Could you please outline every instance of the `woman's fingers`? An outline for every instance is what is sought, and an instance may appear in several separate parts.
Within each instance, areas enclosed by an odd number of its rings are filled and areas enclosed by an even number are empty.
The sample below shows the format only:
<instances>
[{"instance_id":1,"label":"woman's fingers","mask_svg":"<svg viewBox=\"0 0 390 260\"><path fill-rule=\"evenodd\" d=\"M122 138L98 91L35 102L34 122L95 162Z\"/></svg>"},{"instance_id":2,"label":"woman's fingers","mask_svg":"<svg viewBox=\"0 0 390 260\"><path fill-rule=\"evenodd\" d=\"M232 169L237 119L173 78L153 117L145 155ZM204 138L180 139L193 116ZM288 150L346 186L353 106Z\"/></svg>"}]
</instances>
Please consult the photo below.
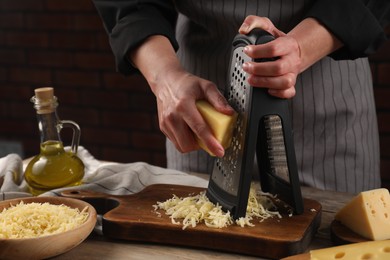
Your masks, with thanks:
<instances>
[{"instance_id":1,"label":"woman's fingers","mask_svg":"<svg viewBox=\"0 0 390 260\"><path fill-rule=\"evenodd\" d=\"M157 96L158 112L160 129L172 142L179 151L185 153L199 149L197 138L203 141L210 151L217 156L223 156L224 150L222 146L215 138L211 130L197 109L196 105L196 101L200 99L208 100L216 109L225 114L231 114L234 112L216 86L211 82L192 75L188 75L181 79L177 78L168 88L159 88L167 91L160 91Z\"/></svg>"},{"instance_id":2,"label":"woman's fingers","mask_svg":"<svg viewBox=\"0 0 390 260\"><path fill-rule=\"evenodd\" d=\"M269 32L270 33L275 36L285 35L284 34L284 33L280 31L275 27L270 19L266 17L262 17L251 15L250 15L246 17L241 26L239 29L239 33L243 34L247 34L252 30L255 28L259 28Z\"/></svg>"},{"instance_id":3,"label":"woman's fingers","mask_svg":"<svg viewBox=\"0 0 390 260\"><path fill-rule=\"evenodd\" d=\"M250 57L254 61L243 63L243 69L248 75L248 83L254 87L259 87L268 88L271 95L283 98L292 98L295 94L295 89L296 79L299 73L302 62L300 55L300 49L299 45L295 39L278 30L267 17L247 16L238 32L243 33L248 33L255 28L260 28L269 32L275 36L275 40L264 44L254 45L249 45L244 48L244 53Z\"/></svg>"},{"instance_id":4,"label":"woman's fingers","mask_svg":"<svg viewBox=\"0 0 390 260\"><path fill-rule=\"evenodd\" d=\"M294 97L296 93L296 91L294 87L291 88L279 90L277 89L268 89L268 93L273 96L280 98L288 99Z\"/></svg>"},{"instance_id":5,"label":"woman's fingers","mask_svg":"<svg viewBox=\"0 0 390 260\"><path fill-rule=\"evenodd\" d=\"M186 115L189 116L183 118L191 129L195 136L197 136L208 148L212 153L221 158L224 154L224 149L220 143L216 139L207 123L203 120L203 118L199 112L195 107L194 113L192 114L187 113Z\"/></svg>"},{"instance_id":6,"label":"woman's fingers","mask_svg":"<svg viewBox=\"0 0 390 260\"><path fill-rule=\"evenodd\" d=\"M265 58L276 58L280 57L294 53L300 53L299 46L296 40L289 36L286 35L279 37L272 41L264 44L253 45L249 45L244 48L245 54L252 58L256 59Z\"/></svg>"},{"instance_id":7,"label":"woman's fingers","mask_svg":"<svg viewBox=\"0 0 390 260\"><path fill-rule=\"evenodd\" d=\"M263 76L249 75L247 80L250 85L254 87L273 88L271 89L281 90L285 89L292 88L295 86L296 82L296 74L292 73L288 73L283 75L277 76Z\"/></svg>"}]
</instances>

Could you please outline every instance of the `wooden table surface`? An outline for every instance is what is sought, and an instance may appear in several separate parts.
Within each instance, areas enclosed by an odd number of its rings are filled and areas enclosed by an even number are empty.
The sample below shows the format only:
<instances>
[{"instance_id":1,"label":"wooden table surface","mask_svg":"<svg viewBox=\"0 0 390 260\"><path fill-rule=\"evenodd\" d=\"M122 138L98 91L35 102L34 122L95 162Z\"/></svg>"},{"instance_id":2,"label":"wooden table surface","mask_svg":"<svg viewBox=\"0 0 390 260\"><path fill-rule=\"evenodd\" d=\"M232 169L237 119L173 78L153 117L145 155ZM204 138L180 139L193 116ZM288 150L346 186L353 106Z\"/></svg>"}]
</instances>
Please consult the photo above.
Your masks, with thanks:
<instances>
[{"instance_id":1,"label":"wooden table surface","mask_svg":"<svg viewBox=\"0 0 390 260\"><path fill-rule=\"evenodd\" d=\"M166 245L126 241L108 239L101 235L93 232L85 241L75 248L62 255L52 258L55 259L108 259L112 260L119 259L211 259L259 259L258 257L254 257L217 251L197 249L193 248ZM316 200L322 204L323 209L321 225L315 237L307 250L327 247L332 246L330 239L330 232L329 228L335 213L354 196L351 194L337 192L323 191L306 187L302 187L302 192L304 197ZM209 177L205 175L197 174L199 176L205 178Z\"/></svg>"}]
</instances>

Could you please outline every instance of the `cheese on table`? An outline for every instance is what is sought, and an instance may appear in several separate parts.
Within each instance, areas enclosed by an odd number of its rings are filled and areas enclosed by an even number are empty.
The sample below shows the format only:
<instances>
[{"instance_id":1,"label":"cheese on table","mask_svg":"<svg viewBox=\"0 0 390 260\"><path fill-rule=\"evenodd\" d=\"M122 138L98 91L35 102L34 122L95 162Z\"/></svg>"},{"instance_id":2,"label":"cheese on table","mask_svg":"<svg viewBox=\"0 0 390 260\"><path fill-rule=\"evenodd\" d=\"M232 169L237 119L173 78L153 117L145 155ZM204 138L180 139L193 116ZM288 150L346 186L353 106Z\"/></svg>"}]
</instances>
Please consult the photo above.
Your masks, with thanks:
<instances>
[{"instance_id":1,"label":"cheese on table","mask_svg":"<svg viewBox=\"0 0 390 260\"><path fill-rule=\"evenodd\" d=\"M381 241L375 241L363 242L345 245L327 248L323 249L311 250L310 253L310 260L327 260L331 259L350 260L382 260L386 260L390 259L390 240L383 240Z\"/></svg>"},{"instance_id":2,"label":"cheese on table","mask_svg":"<svg viewBox=\"0 0 390 260\"><path fill-rule=\"evenodd\" d=\"M390 239L390 197L389 192L386 188L376 189L362 192L354 198L335 215L335 219L339 221L344 225L356 233L370 240L379 240Z\"/></svg>"},{"instance_id":3,"label":"cheese on table","mask_svg":"<svg viewBox=\"0 0 390 260\"><path fill-rule=\"evenodd\" d=\"M230 116L219 112L211 105L211 104L204 100L200 100L196 102L196 105L203 118L211 129L216 139L220 142L222 146L226 149L230 146L231 141L234 127L236 122L237 116L237 112ZM204 143L199 139L197 137L197 141L199 146L211 155L214 156Z\"/></svg>"}]
</instances>

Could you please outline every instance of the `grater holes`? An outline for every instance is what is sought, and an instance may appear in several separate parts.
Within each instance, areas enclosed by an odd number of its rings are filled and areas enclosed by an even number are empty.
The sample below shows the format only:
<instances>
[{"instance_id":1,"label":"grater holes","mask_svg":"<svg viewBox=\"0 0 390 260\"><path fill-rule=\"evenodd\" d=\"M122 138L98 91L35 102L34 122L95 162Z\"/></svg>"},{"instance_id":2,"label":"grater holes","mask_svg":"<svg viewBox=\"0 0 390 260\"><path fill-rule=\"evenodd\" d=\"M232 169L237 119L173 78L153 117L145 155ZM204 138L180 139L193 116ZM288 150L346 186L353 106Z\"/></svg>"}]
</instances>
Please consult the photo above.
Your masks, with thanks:
<instances>
[{"instance_id":1,"label":"grater holes","mask_svg":"<svg viewBox=\"0 0 390 260\"><path fill-rule=\"evenodd\" d=\"M225 152L225 156L221 158L217 158L215 162L215 170L213 171L212 178L216 183L226 191L232 194L237 194L240 175L241 163L245 140L247 108L251 89L248 83L246 82L247 76L246 72L242 69L242 65L245 61L251 59L243 53L242 48L238 47L233 55L234 60L232 60L229 75L230 73L230 80L226 82L228 83L226 96L229 103L236 111L238 115L237 121L230 147Z\"/></svg>"},{"instance_id":2,"label":"grater holes","mask_svg":"<svg viewBox=\"0 0 390 260\"><path fill-rule=\"evenodd\" d=\"M224 168L222 166L221 161L218 160L217 165L219 171L223 176L225 179L226 175L224 171Z\"/></svg>"}]
</instances>

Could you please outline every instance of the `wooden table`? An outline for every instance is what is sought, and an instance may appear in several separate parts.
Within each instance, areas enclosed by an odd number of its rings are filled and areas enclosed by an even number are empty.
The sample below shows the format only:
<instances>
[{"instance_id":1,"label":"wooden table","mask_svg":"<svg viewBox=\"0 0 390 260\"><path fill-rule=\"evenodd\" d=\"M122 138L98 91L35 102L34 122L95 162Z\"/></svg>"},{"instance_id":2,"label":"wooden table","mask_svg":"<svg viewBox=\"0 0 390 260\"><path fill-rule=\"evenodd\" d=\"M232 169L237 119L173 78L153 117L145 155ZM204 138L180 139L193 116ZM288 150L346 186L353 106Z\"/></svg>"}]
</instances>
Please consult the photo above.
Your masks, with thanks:
<instances>
[{"instance_id":1,"label":"wooden table","mask_svg":"<svg viewBox=\"0 0 390 260\"><path fill-rule=\"evenodd\" d=\"M157 244L139 243L128 241L112 240L93 232L85 241L75 248L68 252L52 259L108 259L112 260L119 259L207 259L213 258L216 259L260 259L254 257L234 254L216 251L206 250L184 247L173 246ZM322 204L323 209L322 218L322 222L317 234L307 250L327 247L332 246L330 239L330 233L329 226L333 219L335 213L353 197L353 194L325 191L306 187L302 187L302 192L304 197L316 200ZM201 177L208 179L208 175L200 174L195 174Z\"/></svg>"}]
</instances>

